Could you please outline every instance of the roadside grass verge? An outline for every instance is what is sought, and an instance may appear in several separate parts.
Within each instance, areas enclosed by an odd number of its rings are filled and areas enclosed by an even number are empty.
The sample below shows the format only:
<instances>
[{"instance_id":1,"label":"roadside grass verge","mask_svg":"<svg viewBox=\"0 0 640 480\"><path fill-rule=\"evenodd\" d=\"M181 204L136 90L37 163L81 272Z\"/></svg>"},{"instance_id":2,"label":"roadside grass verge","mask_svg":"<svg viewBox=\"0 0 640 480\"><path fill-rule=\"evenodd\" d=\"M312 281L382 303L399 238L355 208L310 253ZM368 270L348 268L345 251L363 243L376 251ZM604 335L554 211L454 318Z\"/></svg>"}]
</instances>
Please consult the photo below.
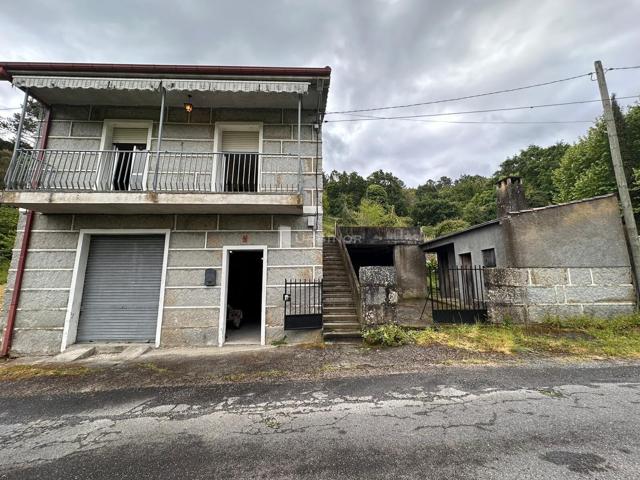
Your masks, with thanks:
<instances>
[{"instance_id":1,"label":"roadside grass verge","mask_svg":"<svg viewBox=\"0 0 640 480\"><path fill-rule=\"evenodd\" d=\"M405 330L399 334L397 326L381 327L364 333L365 340L372 344L391 346L401 344L414 343L420 346L441 345L470 352L512 355L531 353L588 357L640 359L640 314L605 319L586 317L579 317L567 319L549 318L541 323L526 325L504 325L484 324L462 325L440 325L423 330Z\"/></svg>"},{"instance_id":2,"label":"roadside grass verge","mask_svg":"<svg viewBox=\"0 0 640 480\"><path fill-rule=\"evenodd\" d=\"M38 377L62 377L83 375L89 372L89 368L82 366L68 366L62 365L58 366L46 365L0 365L0 381L10 381L23 380Z\"/></svg>"}]
</instances>

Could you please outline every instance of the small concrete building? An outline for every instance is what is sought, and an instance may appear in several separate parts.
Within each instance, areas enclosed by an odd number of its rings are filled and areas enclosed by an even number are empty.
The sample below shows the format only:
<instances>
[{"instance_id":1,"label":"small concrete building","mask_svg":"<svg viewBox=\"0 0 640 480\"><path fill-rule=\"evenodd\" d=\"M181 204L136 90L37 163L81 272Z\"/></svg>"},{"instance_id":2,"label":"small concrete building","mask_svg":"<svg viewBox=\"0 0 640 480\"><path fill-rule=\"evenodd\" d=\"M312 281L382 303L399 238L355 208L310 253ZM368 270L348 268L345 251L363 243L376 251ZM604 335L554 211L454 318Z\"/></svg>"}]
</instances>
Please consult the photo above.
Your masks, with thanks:
<instances>
[{"instance_id":1,"label":"small concrete building","mask_svg":"<svg viewBox=\"0 0 640 480\"><path fill-rule=\"evenodd\" d=\"M466 229L431 240L422 244L423 251L437 254L439 265L480 265L488 267L630 267L630 262L616 196L612 194L539 208L527 209L522 186L519 177L510 177L500 181L498 185L498 218Z\"/></svg>"},{"instance_id":2,"label":"small concrete building","mask_svg":"<svg viewBox=\"0 0 640 480\"><path fill-rule=\"evenodd\" d=\"M3 346L15 354L55 354L76 343L130 342L167 346L222 346L228 343L266 344L284 336L284 284L290 280L306 281L311 287L322 279L322 121L330 80L330 68L295 68L159 65L68 64L13 62L0 63L0 77L44 106L36 148L15 150L0 201L22 209L2 314ZM320 337L320 329L303 332L287 332L288 342Z\"/></svg>"},{"instance_id":3,"label":"small concrete building","mask_svg":"<svg viewBox=\"0 0 640 480\"><path fill-rule=\"evenodd\" d=\"M368 327L386 323L394 323L412 326L426 325L428 318L420 319L427 293L427 277L425 256L419 245L423 238L419 227L398 228L384 227L339 227L340 234L343 239L359 285L361 309L362 324Z\"/></svg>"},{"instance_id":4,"label":"small concrete building","mask_svg":"<svg viewBox=\"0 0 640 480\"><path fill-rule=\"evenodd\" d=\"M440 276L477 266L487 267L482 282L477 281L468 289L475 297L486 290L490 317L508 316L521 321L536 321L550 315L571 316L586 314L604 316L635 311L636 293L633 284L630 260L616 195L610 194L546 207L527 209L522 183L518 177L509 177L498 182L498 218L466 229L425 242L421 246L425 252L437 254ZM458 292L455 284L452 293Z\"/></svg>"}]
</instances>

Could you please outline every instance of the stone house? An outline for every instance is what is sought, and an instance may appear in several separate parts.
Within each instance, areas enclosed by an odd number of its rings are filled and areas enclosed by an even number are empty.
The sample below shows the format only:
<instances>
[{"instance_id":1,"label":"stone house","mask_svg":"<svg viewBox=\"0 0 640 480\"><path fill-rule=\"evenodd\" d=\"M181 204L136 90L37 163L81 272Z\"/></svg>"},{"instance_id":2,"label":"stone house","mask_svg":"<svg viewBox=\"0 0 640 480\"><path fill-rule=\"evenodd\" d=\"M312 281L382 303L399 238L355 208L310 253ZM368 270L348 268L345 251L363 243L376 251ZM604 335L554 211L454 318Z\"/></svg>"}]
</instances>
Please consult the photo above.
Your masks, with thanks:
<instances>
[{"instance_id":1,"label":"stone house","mask_svg":"<svg viewBox=\"0 0 640 480\"><path fill-rule=\"evenodd\" d=\"M448 296L461 296L473 303L482 294L482 303L487 305L489 318L497 320L507 316L516 321L538 321L547 316L566 316L587 315L606 316L634 312L636 305L636 296L629 254L617 199L613 194L539 208L527 209L523 185L519 177L509 177L499 181L497 187L497 219L422 243L423 251L437 255L440 285L447 285ZM474 266L485 267L483 279L473 270Z\"/></svg>"},{"instance_id":2,"label":"stone house","mask_svg":"<svg viewBox=\"0 0 640 480\"><path fill-rule=\"evenodd\" d=\"M330 68L221 67L217 66L81 64L9 62L0 64L0 77L22 91L44 106L36 148L14 151L0 202L21 208L18 231L2 313L3 347L15 354L55 354L78 342L144 342L159 346L221 346L231 342L266 344L284 336L284 282L293 279L314 281L322 279L322 121L330 80ZM319 336L319 329L302 332L287 332L289 342Z\"/></svg>"}]
</instances>

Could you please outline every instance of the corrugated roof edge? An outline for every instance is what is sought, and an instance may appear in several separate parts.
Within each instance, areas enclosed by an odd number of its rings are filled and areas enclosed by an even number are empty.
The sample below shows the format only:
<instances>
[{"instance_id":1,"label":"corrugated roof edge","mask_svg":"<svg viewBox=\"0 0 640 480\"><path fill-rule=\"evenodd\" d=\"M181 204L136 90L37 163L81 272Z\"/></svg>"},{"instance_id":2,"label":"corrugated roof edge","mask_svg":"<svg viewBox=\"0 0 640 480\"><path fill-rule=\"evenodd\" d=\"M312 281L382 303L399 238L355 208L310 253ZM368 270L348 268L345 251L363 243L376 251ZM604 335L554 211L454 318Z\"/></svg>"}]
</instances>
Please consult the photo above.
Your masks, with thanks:
<instances>
[{"instance_id":1,"label":"corrugated roof edge","mask_svg":"<svg viewBox=\"0 0 640 480\"><path fill-rule=\"evenodd\" d=\"M329 77L331 73L331 67L327 66L318 68L312 67L276 67L189 65L153 64L121 64L99 63L62 63L40 62L0 62L0 79L11 80L11 74L18 72L31 72L78 73L144 74L198 75L257 76L308 77Z\"/></svg>"},{"instance_id":2,"label":"corrugated roof edge","mask_svg":"<svg viewBox=\"0 0 640 480\"><path fill-rule=\"evenodd\" d=\"M568 202L523 210L511 212L507 215L517 215L551 209L576 204L589 202L606 198L615 197L615 192L603 195L576 200ZM465 229L438 237L423 243L419 246L424 250L432 245L438 243L442 240L445 240L468 232L477 229L492 225L500 222L500 219L495 219L483 223L474 225Z\"/></svg>"}]
</instances>

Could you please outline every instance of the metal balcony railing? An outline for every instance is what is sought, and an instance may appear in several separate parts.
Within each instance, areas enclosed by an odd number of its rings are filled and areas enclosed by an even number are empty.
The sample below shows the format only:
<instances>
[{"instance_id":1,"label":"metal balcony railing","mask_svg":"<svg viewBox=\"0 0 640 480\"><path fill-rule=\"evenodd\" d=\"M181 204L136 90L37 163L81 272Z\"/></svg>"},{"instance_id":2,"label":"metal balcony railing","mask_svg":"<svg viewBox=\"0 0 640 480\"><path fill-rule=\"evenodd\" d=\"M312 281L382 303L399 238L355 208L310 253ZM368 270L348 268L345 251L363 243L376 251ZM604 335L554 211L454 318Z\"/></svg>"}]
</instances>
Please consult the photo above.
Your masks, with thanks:
<instances>
[{"instance_id":1,"label":"metal balcony railing","mask_svg":"<svg viewBox=\"0 0 640 480\"><path fill-rule=\"evenodd\" d=\"M159 152L142 150L136 151L117 150L85 151L20 149L12 160L5 176L6 190L18 191L103 192L141 192L148 191L174 193L301 193L301 177L298 156L285 154L231 153Z\"/></svg>"}]
</instances>

